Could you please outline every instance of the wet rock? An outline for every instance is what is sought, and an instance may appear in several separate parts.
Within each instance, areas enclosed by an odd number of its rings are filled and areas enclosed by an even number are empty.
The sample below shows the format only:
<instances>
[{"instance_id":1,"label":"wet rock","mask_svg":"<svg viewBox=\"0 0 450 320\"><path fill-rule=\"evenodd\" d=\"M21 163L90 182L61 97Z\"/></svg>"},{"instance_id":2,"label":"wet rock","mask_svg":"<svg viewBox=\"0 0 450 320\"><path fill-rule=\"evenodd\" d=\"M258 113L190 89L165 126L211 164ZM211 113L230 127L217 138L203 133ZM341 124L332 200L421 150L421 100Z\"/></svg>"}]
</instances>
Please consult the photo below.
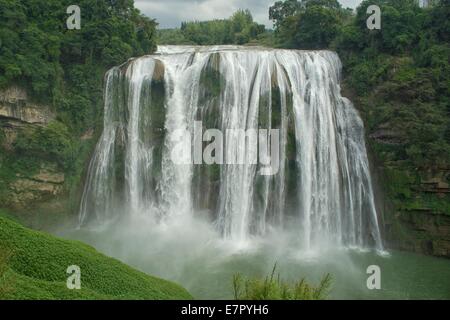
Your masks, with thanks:
<instances>
[{"instance_id":1,"label":"wet rock","mask_svg":"<svg viewBox=\"0 0 450 320\"><path fill-rule=\"evenodd\" d=\"M153 74L153 81L158 82L162 81L164 80L165 72L165 67L162 61L157 59L155 59L155 66Z\"/></svg>"}]
</instances>

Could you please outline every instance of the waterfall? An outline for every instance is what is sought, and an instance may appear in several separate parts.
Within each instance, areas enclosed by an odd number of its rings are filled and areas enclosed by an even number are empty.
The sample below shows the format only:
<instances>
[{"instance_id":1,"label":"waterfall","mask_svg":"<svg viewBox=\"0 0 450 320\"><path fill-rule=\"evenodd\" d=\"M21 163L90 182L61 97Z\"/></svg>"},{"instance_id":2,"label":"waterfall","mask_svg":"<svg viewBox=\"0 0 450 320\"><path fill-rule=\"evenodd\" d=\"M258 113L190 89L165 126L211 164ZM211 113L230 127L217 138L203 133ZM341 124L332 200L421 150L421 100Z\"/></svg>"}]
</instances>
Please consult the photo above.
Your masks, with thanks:
<instances>
[{"instance_id":1,"label":"waterfall","mask_svg":"<svg viewBox=\"0 0 450 320\"><path fill-rule=\"evenodd\" d=\"M132 59L123 65L112 69L106 74L104 128L90 163L80 208L80 226L95 220L100 222L128 215L152 216L157 224L160 219L178 219L197 216L210 220L224 237L233 241L245 241L255 235L264 235L271 228L295 227L304 247L313 248L324 243L336 245L383 248L381 240L364 137L363 123L351 102L341 95L339 87L341 64L337 54L329 51L304 51L228 46L197 47L189 46L163 46L153 55ZM278 153L280 157L279 167L275 175L261 175L261 164L241 161L258 153L261 148L244 137L243 142L235 133L262 129L277 129L279 133ZM223 132L223 165L202 163L194 149L206 145L196 125L200 120L202 132L207 129L217 129ZM187 159L183 164L173 162L173 152L177 147L179 156Z\"/></svg>"}]
</instances>

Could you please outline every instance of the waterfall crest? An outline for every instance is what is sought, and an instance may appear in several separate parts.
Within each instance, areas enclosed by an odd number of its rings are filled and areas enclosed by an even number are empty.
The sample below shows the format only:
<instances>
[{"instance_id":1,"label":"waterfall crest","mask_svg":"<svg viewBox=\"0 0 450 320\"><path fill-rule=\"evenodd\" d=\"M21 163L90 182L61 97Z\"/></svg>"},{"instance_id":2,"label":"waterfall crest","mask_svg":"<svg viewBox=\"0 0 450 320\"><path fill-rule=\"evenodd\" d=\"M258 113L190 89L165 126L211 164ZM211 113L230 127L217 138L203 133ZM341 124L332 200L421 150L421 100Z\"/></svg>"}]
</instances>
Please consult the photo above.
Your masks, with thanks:
<instances>
[{"instance_id":1,"label":"waterfall crest","mask_svg":"<svg viewBox=\"0 0 450 320\"><path fill-rule=\"evenodd\" d=\"M269 229L296 225L304 248L312 248L323 243L350 246L383 248L381 240L364 137L363 123L351 102L341 96L339 84L341 65L338 55L329 51L303 51L227 46L198 47L182 46L164 46L154 55L134 59L109 71L105 78L104 128L90 163L80 208L80 226L95 220L101 222L125 215L147 215L155 218L155 223L161 219L177 219L181 217L200 216L211 221L225 238L243 242L253 235L263 235ZM280 129L279 153L281 161L276 175L268 176L257 174L261 168L259 164L175 164L171 154L175 146L182 145L181 155L191 154L192 148L189 137L197 138L194 123L202 121L203 129L218 129L225 133L227 129ZM258 145L238 143L232 135L224 135L224 159L233 159L258 152Z\"/></svg>"}]
</instances>

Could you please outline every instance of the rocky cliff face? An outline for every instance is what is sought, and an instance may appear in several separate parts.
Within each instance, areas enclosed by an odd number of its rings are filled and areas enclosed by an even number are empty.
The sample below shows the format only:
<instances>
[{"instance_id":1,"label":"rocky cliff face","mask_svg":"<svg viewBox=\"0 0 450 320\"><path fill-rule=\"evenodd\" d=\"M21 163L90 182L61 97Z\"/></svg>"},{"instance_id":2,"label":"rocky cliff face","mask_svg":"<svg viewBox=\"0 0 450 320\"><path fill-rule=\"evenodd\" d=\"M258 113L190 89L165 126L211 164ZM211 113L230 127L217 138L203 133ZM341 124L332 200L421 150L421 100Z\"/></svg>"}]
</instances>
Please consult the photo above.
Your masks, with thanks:
<instances>
[{"instance_id":1,"label":"rocky cliff face","mask_svg":"<svg viewBox=\"0 0 450 320\"><path fill-rule=\"evenodd\" d=\"M0 118L8 119L12 122L21 122L29 124L44 125L48 123L56 117L49 106L36 104L30 101L30 100L25 89L17 86L13 86L1 91L0 92Z\"/></svg>"},{"instance_id":2,"label":"rocky cliff face","mask_svg":"<svg viewBox=\"0 0 450 320\"><path fill-rule=\"evenodd\" d=\"M401 163L388 163L378 160L376 153L373 157L377 167L375 174L379 175L380 186L385 192L384 197L384 235L385 245L390 248L446 258L450 258L450 188L449 184L450 178L450 167L438 166L431 168L407 168ZM402 137L388 125L384 124L375 129L369 136L370 143L377 145L379 150L387 146L394 146L402 144Z\"/></svg>"},{"instance_id":3,"label":"rocky cliff face","mask_svg":"<svg viewBox=\"0 0 450 320\"><path fill-rule=\"evenodd\" d=\"M392 248L441 257L450 258L450 216L441 214L435 214L430 210L422 209L424 210L397 211L391 218L387 220L385 226L386 230L386 241L388 246Z\"/></svg>"},{"instance_id":4,"label":"rocky cliff face","mask_svg":"<svg viewBox=\"0 0 450 320\"><path fill-rule=\"evenodd\" d=\"M426 205L415 208L406 208L402 210L392 210L388 215L385 226L386 228L386 242L393 248L442 257L450 258L450 212L445 212L440 208L435 208ZM450 168L439 168L435 170L430 170L422 175L419 186L415 190L415 192L422 195L435 197L443 202L447 202L450 191L447 181L450 176Z\"/></svg>"},{"instance_id":5,"label":"rocky cliff face","mask_svg":"<svg viewBox=\"0 0 450 320\"><path fill-rule=\"evenodd\" d=\"M13 86L1 91L0 92L0 134L2 139L0 141L0 149L3 155L0 164L6 172L2 172L2 177L8 176L7 181L2 181L3 186L2 193L3 206L10 207L16 209L24 209L42 201L61 195L63 192L63 186L65 179L65 175L53 161L41 162L38 168L31 169L27 172L10 172L10 166L6 170L4 161L15 161L5 156L15 153L15 145L18 135L24 130L35 130L40 127L45 127L56 118L50 106L33 103L27 94L26 90L18 86Z\"/></svg>"}]
</instances>

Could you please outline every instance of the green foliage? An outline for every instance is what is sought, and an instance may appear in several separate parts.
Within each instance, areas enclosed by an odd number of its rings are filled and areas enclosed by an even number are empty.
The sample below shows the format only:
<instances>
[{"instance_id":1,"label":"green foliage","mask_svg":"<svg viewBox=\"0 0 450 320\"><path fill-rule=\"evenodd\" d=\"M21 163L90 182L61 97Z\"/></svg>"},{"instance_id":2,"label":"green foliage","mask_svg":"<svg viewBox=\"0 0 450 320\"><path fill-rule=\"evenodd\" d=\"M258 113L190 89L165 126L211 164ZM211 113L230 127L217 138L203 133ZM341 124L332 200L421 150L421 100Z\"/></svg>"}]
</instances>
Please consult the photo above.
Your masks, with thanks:
<instances>
[{"instance_id":1,"label":"green foliage","mask_svg":"<svg viewBox=\"0 0 450 320\"><path fill-rule=\"evenodd\" d=\"M192 299L191 295L185 290L176 284L150 276L135 270L116 260L102 255L92 248L79 242L59 239L44 233L30 230L8 219L0 217L0 253L8 252L12 253L7 260L3 259L3 271L6 263L7 271L3 274L8 276L10 288L0 296L3 299ZM68 290L66 286L67 275L66 268L72 265L78 265L81 269L81 290Z\"/></svg>"},{"instance_id":2,"label":"green foliage","mask_svg":"<svg viewBox=\"0 0 450 320\"><path fill-rule=\"evenodd\" d=\"M286 19L296 14L302 7L301 3L297 0L287 0L283 1L277 1L274 5L269 8L269 18L273 21L276 28L280 28L285 20Z\"/></svg>"},{"instance_id":3,"label":"green foliage","mask_svg":"<svg viewBox=\"0 0 450 320\"><path fill-rule=\"evenodd\" d=\"M448 58L450 54L449 43L441 40L442 36L436 23L443 20L440 16L450 16L450 6L444 3L426 10L419 8L413 0L396 1L364 1L358 9L352 25L345 28L336 41L336 46L346 66L347 76L346 82L361 96L361 106L370 122L370 129L374 131L381 126L388 127L396 133L400 143L396 157L390 160L408 160L409 165L421 168L445 165L450 162L450 145L446 136L450 121L448 108L449 102L450 66ZM369 4L379 4L382 11L382 32L368 30L365 25L366 9ZM362 44L355 43L362 40Z\"/></svg>"},{"instance_id":4,"label":"green foliage","mask_svg":"<svg viewBox=\"0 0 450 320\"><path fill-rule=\"evenodd\" d=\"M265 27L254 22L251 13L247 10L237 10L229 19L206 21L183 22L180 29L167 29L158 31L158 44L172 44L207 45L232 44L242 45L256 39L265 32Z\"/></svg>"},{"instance_id":5,"label":"green foliage","mask_svg":"<svg viewBox=\"0 0 450 320\"><path fill-rule=\"evenodd\" d=\"M0 248L0 297L5 296L11 289L10 279L9 279L7 274L8 268L8 263L11 256L11 252L5 248Z\"/></svg>"},{"instance_id":6,"label":"green foliage","mask_svg":"<svg viewBox=\"0 0 450 320\"><path fill-rule=\"evenodd\" d=\"M186 38L185 37L182 31L178 28L174 29L159 29L157 32L157 43L161 45L195 45L197 44L193 41Z\"/></svg>"},{"instance_id":7,"label":"green foliage","mask_svg":"<svg viewBox=\"0 0 450 320\"><path fill-rule=\"evenodd\" d=\"M15 143L15 147L19 153L28 156L37 156L41 158L47 158L55 160L67 169L70 165L74 156L74 142L68 131L68 129L62 122L53 121L48 126L25 130L20 132Z\"/></svg>"},{"instance_id":8,"label":"green foliage","mask_svg":"<svg viewBox=\"0 0 450 320\"><path fill-rule=\"evenodd\" d=\"M73 114L81 114L82 119L68 115L61 118L66 125L77 133L93 124L88 118L93 115L91 110L99 107L103 74L107 68L125 61L131 56L152 53L156 49L155 38L155 22L143 16L134 7L132 1L118 1L114 2L89 0L81 0L76 3L81 8L82 30L67 30L66 25L66 8L73 3L68 0L0 0L0 39L2 44L0 48L0 87L5 87L13 83L27 83L33 97L44 102L54 104L57 109L62 108L77 107ZM93 88L99 88L92 93L88 92Z\"/></svg>"},{"instance_id":9,"label":"green foliage","mask_svg":"<svg viewBox=\"0 0 450 320\"><path fill-rule=\"evenodd\" d=\"M333 10L325 7L317 6L308 6L306 9L296 16L295 27L296 32L293 36L294 41L293 46L300 48L320 49L328 47L336 35L339 25L339 19ZM316 27L319 23L320 28Z\"/></svg>"},{"instance_id":10,"label":"green foliage","mask_svg":"<svg viewBox=\"0 0 450 320\"><path fill-rule=\"evenodd\" d=\"M278 46L290 48L311 49L321 49L328 48L336 37L350 14L347 10L342 9L338 1L334 0L289 0L276 2L269 10L269 18L274 21L276 35Z\"/></svg>"},{"instance_id":11,"label":"green foliage","mask_svg":"<svg viewBox=\"0 0 450 320\"><path fill-rule=\"evenodd\" d=\"M406 0L396 1L386 0L366 1L362 2L358 8L354 23L364 36L361 38L363 47L369 47L376 48L381 51L388 52L405 52L415 46L420 37L419 31L426 29L425 20L427 13L418 6L417 1L413 0ZM366 26L366 21L368 16L366 12L369 5L377 5L381 8L382 30L369 30Z\"/></svg>"},{"instance_id":12,"label":"green foliage","mask_svg":"<svg viewBox=\"0 0 450 320\"><path fill-rule=\"evenodd\" d=\"M327 298L332 284L332 278L330 274L325 275L317 287L311 285L306 282L305 279L292 283L281 280L279 274L275 278L276 264L270 276L266 276L264 279L258 278L249 279L244 277L240 274L235 274L233 277L233 284L234 296L236 300L323 300Z\"/></svg>"},{"instance_id":13,"label":"green foliage","mask_svg":"<svg viewBox=\"0 0 450 320\"><path fill-rule=\"evenodd\" d=\"M412 202L402 203L402 208L405 210L425 210L423 209L429 210L434 213L448 215L450 215L450 196L447 195L442 197L434 194L423 194L410 201Z\"/></svg>"}]
</instances>

